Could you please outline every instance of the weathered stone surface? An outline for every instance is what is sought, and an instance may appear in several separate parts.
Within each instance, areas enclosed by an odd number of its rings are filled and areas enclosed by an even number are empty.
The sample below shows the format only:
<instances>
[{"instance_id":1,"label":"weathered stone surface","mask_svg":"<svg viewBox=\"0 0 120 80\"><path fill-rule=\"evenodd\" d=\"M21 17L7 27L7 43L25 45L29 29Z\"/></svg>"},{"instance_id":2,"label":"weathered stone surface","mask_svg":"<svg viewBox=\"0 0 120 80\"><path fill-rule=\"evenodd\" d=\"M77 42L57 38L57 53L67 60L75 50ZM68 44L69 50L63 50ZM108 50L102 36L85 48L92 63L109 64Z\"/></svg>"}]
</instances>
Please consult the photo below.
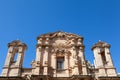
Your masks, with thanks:
<instances>
[{"instance_id":1,"label":"weathered stone surface","mask_svg":"<svg viewBox=\"0 0 120 80\"><path fill-rule=\"evenodd\" d=\"M83 37L81 36L70 33L67 33L62 31L58 31L58 32L43 34L37 37L37 40L38 42L36 46L36 59L31 63L32 67L33 68L23 68L22 66L24 55L24 53L27 48L26 44L18 40L12 41L12 42L8 44L8 54L6 58L5 64L3 68L2 74L0 78L0 80L58 80L56 79L63 80L107 80L113 79L116 80L120 80L120 77L118 77L115 69L113 64L109 49L110 49L110 45L104 42L100 41L94 45L93 45L92 49L94 54L95 62L94 66L93 64L92 66L85 58L84 50ZM14 58L16 53L18 53L18 56L16 61L14 61Z\"/></svg>"}]
</instances>

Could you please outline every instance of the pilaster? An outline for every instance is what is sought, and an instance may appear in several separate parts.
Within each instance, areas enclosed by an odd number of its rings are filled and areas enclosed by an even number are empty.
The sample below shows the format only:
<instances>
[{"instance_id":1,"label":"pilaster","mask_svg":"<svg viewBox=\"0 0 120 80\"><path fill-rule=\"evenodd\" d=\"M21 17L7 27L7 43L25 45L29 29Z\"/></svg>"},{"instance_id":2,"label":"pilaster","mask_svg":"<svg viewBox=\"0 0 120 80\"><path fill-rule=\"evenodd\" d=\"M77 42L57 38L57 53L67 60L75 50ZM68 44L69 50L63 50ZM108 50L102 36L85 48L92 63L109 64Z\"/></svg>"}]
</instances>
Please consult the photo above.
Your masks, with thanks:
<instances>
[{"instance_id":1,"label":"pilaster","mask_svg":"<svg viewBox=\"0 0 120 80\"><path fill-rule=\"evenodd\" d=\"M51 57L51 66L53 70L53 77L56 77L57 73L56 72L56 66L57 68L56 63L56 55L53 50Z\"/></svg>"},{"instance_id":2,"label":"pilaster","mask_svg":"<svg viewBox=\"0 0 120 80\"><path fill-rule=\"evenodd\" d=\"M45 47L44 55L43 60L43 69L44 67L43 71L43 75L48 75L48 57L49 47Z\"/></svg>"},{"instance_id":3,"label":"pilaster","mask_svg":"<svg viewBox=\"0 0 120 80\"><path fill-rule=\"evenodd\" d=\"M78 58L79 62L82 62L78 64L82 67L82 71L79 70L79 73L83 73L81 74L86 75L88 74L87 70L86 59L85 61L84 51L84 47L83 46L79 46L78 49Z\"/></svg>"},{"instance_id":4,"label":"pilaster","mask_svg":"<svg viewBox=\"0 0 120 80\"><path fill-rule=\"evenodd\" d=\"M112 59L110 55L110 52L108 48L105 48L105 52L106 60L108 62L106 62L109 67L114 67L113 64Z\"/></svg>"},{"instance_id":5,"label":"pilaster","mask_svg":"<svg viewBox=\"0 0 120 80\"><path fill-rule=\"evenodd\" d=\"M66 75L65 73L66 77L69 77L69 67L68 62L69 64L69 57L68 53L65 53L65 60L64 64Z\"/></svg>"},{"instance_id":6,"label":"pilaster","mask_svg":"<svg viewBox=\"0 0 120 80\"><path fill-rule=\"evenodd\" d=\"M73 46L71 50L72 55L73 59L72 62L74 64L73 67L72 75L79 75L78 62L77 58L78 60L77 53L75 46Z\"/></svg>"}]
</instances>

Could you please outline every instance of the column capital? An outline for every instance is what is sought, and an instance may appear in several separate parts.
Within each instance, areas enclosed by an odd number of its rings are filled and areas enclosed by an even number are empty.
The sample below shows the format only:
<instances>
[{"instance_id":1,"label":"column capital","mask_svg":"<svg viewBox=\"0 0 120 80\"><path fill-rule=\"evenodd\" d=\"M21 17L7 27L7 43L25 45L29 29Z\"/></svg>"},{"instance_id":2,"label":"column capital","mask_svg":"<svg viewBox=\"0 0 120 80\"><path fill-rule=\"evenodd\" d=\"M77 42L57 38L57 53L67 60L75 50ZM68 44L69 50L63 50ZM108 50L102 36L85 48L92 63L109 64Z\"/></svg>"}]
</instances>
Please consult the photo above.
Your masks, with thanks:
<instances>
[{"instance_id":1,"label":"column capital","mask_svg":"<svg viewBox=\"0 0 120 80\"><path fill-rule=\"evenodd\" d=\"M47 47L46 45L45 50L48 51L49 49L48 45Z\"/></svg>"},{"instance_id":2,"label":"column capital","mask_svg":"<svg viewBox=\"0 0 120 80\"><path fill-rule=\"evenodd\" d=\"M39 46L38 49L40 51L42 51L42 46Z\"/></svg>"}]
</instances>

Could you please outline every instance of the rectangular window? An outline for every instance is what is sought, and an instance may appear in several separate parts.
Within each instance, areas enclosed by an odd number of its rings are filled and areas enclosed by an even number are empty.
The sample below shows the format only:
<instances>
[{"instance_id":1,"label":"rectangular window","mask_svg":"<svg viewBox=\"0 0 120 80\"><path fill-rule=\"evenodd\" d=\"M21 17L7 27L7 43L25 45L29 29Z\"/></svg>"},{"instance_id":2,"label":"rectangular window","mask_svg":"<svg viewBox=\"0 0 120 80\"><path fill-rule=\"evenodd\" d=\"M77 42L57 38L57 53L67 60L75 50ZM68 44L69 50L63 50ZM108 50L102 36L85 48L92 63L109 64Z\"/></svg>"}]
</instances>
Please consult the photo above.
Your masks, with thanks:
<instances>
[{"instance_id":1,"label":"rectangular window","mask_svg":"<svg viewBox=\"0 0 120 80\"><path fill-rule=\"evenodd\" d=\"M58 57L57 60L57 69L60 70L64 69L64 57Z\"/></svg>"}]
</instances>

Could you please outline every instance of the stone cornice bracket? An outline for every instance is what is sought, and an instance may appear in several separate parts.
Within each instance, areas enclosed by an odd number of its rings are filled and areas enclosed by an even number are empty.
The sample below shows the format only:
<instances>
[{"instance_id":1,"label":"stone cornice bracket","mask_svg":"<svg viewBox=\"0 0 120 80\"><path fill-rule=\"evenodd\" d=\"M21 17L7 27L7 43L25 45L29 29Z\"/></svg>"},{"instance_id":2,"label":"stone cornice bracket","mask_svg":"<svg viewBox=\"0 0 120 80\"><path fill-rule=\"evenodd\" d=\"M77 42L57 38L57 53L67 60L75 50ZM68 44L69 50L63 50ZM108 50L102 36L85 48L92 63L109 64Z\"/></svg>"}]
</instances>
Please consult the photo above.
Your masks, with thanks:
<instances>
[{"instance_id":1,"label":"stone cornice bracket","mask_svg":"<svg viewBox=\"0 0 120 80\"><path fill-rule=\"evenodd\" d=\"M46 38L44 43L45 45L49 45L50 39L48 38Z\"/></svg>"},{"instance_id":2,"label":"stone cornice bracket","mask_svg":"<svg viewBox=\"0 0 120 80\"><path fill-rule=\"evenodd\" d=\"M83 43L83 38L78 38L77 41L77 46L84 46Z\"/></svg>"},{"instance_id":3,"label":"stone cornice bracket","mask_svg":"<svg viewBox=\"0 0 120 80\"><path fill-rule=\"evenodd\" d=\"M43 39L41 36L38 40L38 45L37 43L36 48L38 48L40 46L44 47L49 46L50 47L51 46L50 43L50 38L48 38L48 37Z\"/></svg>"},{"instance_id":4,"label":"stone cornice bracket","mask_svg":"<svg viewBox=\"0 0 120 80\"><path fill-rule=\"evenodd\" d=\"M82 51L83 52L84 52L84 48L85 47L81 46L77 48Z\"/></svg>"},{"instance_id":5,"label":"stone cornice bracket","mask_svg":"<svg viewBox=\"0 0 120 80\"><path fill-rule=\"evenodd\" d=\"M65 55L67 59L69 59L71 55L70 51L66 50Z\"/></svg>"},{"instance_id":6,"label":"stone cornice bracket","mask_svg":"<svg viewBox=\"0 0 120 80\"><path fill-rule=\"evenodd\" d=\"M98 47L99 48L106 48L104 47L110 48L110 44L109 44L105 42L99 41L99 42L95 44L92 46L92 51L93 49Z\"/></svg>"},{"instance_id":7,"label":"stone cornice bracket","mask_svg":"<svg viewBox=\"0 0 120 80\"><path fill-rule=\"evenodd\" d=\"M40 61L36 61L34 59L31 63L33 69L34 68L37 66L40 66L41 62L40 64Z\"/></svg>"},{"instance_id":8,"label":"stone cornice bracket","mask_svg":"<svg viewBox=\"0 0 120 80\"><path fill-rule=\"evenodd\" d=\"M40 45L39 49L40 53L42 51L42 47Z\"/></svg>"},{"instance_id":9,"label":"stone cornice bracket","mask_svg":"<svg viewBox=\"0 0 120 80\"><path fill-rule=\"evenodd\" d=\"M44 39L40 38L38 40L38 44L41 44L42 46L42 40Z\"/></svg>"},{"instance_id":10,"label":"stone cornice bracket","mask_svg":"<svg viewBox=\"0 0 120 80\"><path fill-rule=\"evenodd\" d=\"M80 42L80 45L82 41L83 43L83 38L79 38L77 39L78 45Z\"/></svg>"}]
</instances>

